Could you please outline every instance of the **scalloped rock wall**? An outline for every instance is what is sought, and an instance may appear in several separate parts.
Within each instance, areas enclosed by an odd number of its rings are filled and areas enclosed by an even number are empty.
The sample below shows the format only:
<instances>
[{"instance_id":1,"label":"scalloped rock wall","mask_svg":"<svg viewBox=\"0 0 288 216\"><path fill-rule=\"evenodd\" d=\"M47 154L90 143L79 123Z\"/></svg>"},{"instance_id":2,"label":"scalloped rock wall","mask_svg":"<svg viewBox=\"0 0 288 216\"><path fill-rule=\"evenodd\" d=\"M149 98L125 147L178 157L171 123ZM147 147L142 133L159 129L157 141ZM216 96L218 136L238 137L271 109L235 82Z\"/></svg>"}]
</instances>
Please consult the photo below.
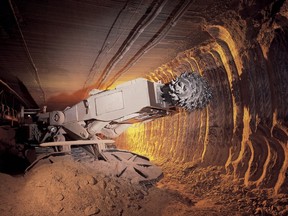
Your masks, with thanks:
<instances>
[{"instance_id":1,"label":"scalloped rock wall","mask_svg":"<svg viewBox=\"0 0 288 216\"><path fill-rule=\"evenodd\" d=\"M274 188L276 193L288 193L288 188L288 87L288 1L275 1L270 4L256 5L254 1L247 2L243 1L240 5L237 11L230 11L223 15L215 21L203 24L203 31L211 36L210 42L178 54L176 58L147 75L148 80L167 82L184 71L194 71L199 73L207 79L213 89L213 98L210 104L206 109L189 113L180 110L178 114L170 116L145 124L139 124L132 127L118 139L119 146L147 156L156 161L167 160L179 164L187 163L200 164L204 166L217 165L224 166L228 174L241 179L246 186L254 186L262 188ZM254 7L263 8L255 16L251 16ZM246 2L245 8L240 7Z\"/></svg>"}]
</instances>

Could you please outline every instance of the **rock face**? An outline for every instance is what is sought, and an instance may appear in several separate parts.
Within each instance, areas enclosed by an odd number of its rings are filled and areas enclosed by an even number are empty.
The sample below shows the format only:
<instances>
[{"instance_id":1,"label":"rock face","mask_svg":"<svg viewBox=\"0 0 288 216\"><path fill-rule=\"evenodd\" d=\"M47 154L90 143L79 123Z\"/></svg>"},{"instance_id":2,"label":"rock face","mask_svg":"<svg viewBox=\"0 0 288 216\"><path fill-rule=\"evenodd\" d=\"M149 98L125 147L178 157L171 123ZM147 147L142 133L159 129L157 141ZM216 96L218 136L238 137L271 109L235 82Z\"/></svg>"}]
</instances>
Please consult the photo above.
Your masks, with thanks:
<instances>
[{"instance_id":1,"label":"rock face","mask_svg":"<svg viewBox=\"0 0 288 216\"><path fill-rule=\"evenodd\" d=\"M182 72L187 70L199 72L208 82L212 86L213 98L206 109L189 113L180 110L178 114L143 125L138 125L130 129L117 140L123 148L130 149L156 160L168 160L181 163L192 163L204 166L216 165L225 167L227 173L233 175L235 179L243 179L245 186L253 186L261 188L273 188L276 193L288 193L288 187L288 87L288 40L288 20L288 1L265 1L265 3L258 1L240 1L235 10L229 10L224 13L204 15L200 20L209 20L209 24L202 21L202 27L211 38L210 42L187 50L181 53L172 61L160 67L146 78L155 81L169 82Z\"/></svg>"}]
</instances>

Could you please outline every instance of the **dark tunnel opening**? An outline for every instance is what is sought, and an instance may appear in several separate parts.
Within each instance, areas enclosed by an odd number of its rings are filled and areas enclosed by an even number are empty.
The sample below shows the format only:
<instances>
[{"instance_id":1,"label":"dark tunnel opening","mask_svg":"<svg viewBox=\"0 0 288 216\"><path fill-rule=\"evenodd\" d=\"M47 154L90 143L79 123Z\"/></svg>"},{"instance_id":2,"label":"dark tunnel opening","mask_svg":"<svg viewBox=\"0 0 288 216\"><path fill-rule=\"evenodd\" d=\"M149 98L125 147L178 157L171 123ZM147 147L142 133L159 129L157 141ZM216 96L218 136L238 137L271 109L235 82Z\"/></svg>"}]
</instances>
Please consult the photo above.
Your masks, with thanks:
<instances>
[{"instance_id":1,"label":"dark tunnel opening","mask_svg":"<svg viewBox=\"0 0 288 216\"><path fill-rule=\"evenodd\" d=\"M14 176L20 175L24 175L24 173L26 169L29 165L30 164L28 160L24 158L22 158L14 154L5 152L6 153L1 153L0 158L0 172Z\"/></svg>"}]
</instances>

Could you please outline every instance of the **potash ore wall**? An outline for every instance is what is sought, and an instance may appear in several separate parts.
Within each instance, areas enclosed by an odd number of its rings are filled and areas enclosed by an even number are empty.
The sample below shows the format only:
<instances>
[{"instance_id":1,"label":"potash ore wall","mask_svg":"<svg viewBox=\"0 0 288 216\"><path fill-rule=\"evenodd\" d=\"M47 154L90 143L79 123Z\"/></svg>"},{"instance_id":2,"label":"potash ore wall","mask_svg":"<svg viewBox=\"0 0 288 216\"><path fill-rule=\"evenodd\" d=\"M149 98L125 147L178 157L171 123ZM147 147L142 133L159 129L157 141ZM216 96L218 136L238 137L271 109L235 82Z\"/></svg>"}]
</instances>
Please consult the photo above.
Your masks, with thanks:
<instances>
[{"instance_id":1,"label":"potash ore wall","mask_svg":"<svg viewBox=\"0 0 288 216\"><path fill-rule=\"evenodd\" d=\"M241 11L232 11L220 17L217 21L203 24L203 29L211 38L210 42L178 54L176 58L147 75L147 80L169 82L183 71L193 71L202 75L206 79L213 89L213 98L207 108L189 113L182 110L177 114L144 124L134 125L124 134L119 137L117 141L120 148L125 148L145 155L156 161L165 160L176 163L195 163L204 166L219 165L225 167L227 173L232 175L236 178L241 178L246 186L254 186L262 188L274 188L276 193L288 193L288 187L288 49L288 1L280 1L264 7L257 16L248 16L253 4Z\"/></svg>"}]
</instances>

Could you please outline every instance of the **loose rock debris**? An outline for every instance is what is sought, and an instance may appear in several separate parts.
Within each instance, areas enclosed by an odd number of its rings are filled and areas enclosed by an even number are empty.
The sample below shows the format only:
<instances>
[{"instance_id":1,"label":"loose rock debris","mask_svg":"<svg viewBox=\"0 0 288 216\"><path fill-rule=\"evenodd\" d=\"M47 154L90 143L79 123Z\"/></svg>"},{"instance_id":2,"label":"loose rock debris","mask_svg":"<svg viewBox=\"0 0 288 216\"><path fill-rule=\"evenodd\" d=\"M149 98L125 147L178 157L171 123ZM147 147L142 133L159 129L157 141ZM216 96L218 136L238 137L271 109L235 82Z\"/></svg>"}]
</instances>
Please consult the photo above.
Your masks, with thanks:
<instances>
[{"instance_id":1,"label":"loose rock debris","mask_svg":"<svg viewBox=\"0 0 288 216\"><path fill-rule=\"evenodd\" d=\"M195 215L199 216L220 215L287 215L288 211L288 196L284 194L275 195L269 190L263 190L243 187L241 181L234 181L231 176L226 175L221 167L210 167L206 168L196 167L190 168L169 164L163 166L165 177L156 185L134 185L130 181L113 177L101 162L97 170L74 161L64 159L49 163L40 164L23 176L14 177L4 174L0 174L0 211L3 216L17 215L22 216L31 215L35 216L56 215L75 215L128 216L148 216Z\"/></svg>"}]
</instances>

